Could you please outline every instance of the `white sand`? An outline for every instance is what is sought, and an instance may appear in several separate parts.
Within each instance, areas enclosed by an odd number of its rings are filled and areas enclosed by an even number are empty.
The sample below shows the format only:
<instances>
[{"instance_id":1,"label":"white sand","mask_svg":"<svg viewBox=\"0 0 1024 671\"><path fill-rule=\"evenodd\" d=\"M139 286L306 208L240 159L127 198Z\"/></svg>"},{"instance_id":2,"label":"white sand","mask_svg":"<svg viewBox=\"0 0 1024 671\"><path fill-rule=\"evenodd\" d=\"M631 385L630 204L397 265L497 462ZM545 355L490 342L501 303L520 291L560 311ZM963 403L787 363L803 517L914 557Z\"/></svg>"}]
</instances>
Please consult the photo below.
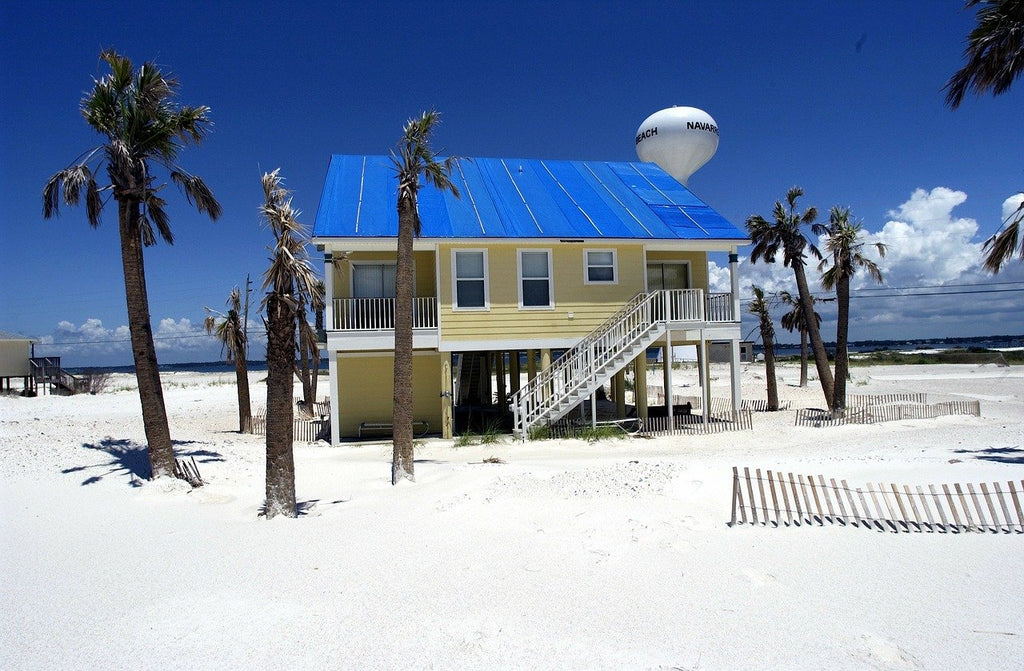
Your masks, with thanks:
<instances>
[{"instance_id":1,"label":"white sand","mask_svg":"<svg viewBox=\"0 0 1024 671\"><path fill-rule=\"evenodd\" d=\"M850 484L882 481L913 485L1002 481L1024 478L1024 371L1018 368L943 365L855 369L851 393L929 392L935 399L982 398L982 418L950 417L867 426L795 428L793 411L754 414L755 431L646 440L550 441L453 448L450 441L427 440L418 449L417 484L389 485L390 446L296 445L297 489L306 514L299 519L260 520L264 459L261 437L237 435L233 375L165 375L166 399L179 455L194 454L208 485L195 491L178 482L141 483L135 476L143 434L136 393L128 389L91 396L0 399L0 668L320 668L1011 669L1024 660L1024 534L885 533L838 526L786 528L728 527L732 465L768 468L846 479ZM797 407L822 406L819 387L795 388L796 368L786 367L780 392ZM743 372L746 396L763 399L763 368L754 364ZM697 395L693 371L676 376L677 394ZM727 369L720 368L713 383L716 395L727 395ZM253 396L261 405L265 391L255 373ZM492 454L508 464L482 464Z\"/></svg>"}]
</instances>

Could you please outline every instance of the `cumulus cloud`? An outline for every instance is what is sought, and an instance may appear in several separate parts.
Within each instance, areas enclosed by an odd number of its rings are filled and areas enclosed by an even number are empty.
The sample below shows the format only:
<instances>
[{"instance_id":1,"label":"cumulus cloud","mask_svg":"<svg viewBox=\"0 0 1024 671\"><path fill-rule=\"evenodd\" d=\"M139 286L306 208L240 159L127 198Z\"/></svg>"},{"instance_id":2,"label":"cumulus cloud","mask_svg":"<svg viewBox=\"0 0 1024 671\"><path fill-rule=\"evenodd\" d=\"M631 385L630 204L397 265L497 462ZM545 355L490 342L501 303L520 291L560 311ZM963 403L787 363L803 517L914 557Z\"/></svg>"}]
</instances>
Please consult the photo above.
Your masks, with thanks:
<instances>
[{"instance_id":1,"label":"cumulus cloud","mask_svg":"<svg viewBox=\"0 0 1024 671\"><path fill-rule=\"evenodd\" d=\"M65 365L74 367L91 366L128 365L132 363L129 328L126 324L109 329L99 318L89 318L77 325L65 319L59 322L53 332L40 337L37 347L41 355L64 357ZM217 360L219 346L211 336L207 336L201 326L193 325L187 317L177 320L165 317L154 330L154 343L163 363Z\"/></svg>"},{"instance_id":2,"label":"cumulus cloud","mask_svg":"<svg viewBox=\"0 0 1024 671\"><path fill-rule=\"evenodd\" d=\"M1005 223L1007 221L1020 210L1024 201L1024 193L1018 193L1011 196L1004 201L1002 205L1002 219Z\"/></svg>"},{"instance_id":3,"label":"cumulus cloud","mask_svg":"<svg viewBox=\"0 0 1024 671\"><path fill-rule=\"evenodd\" d=\"M879 287L864 272L859 273L851 284L855 292L851 308L851 339L889 339L939 337L951 335L981 335L1014 332L1024 330L1024 318L1018 307L1020 294L1011 292L1000 295L989 293L925 296L919 295L933 290L897 290L902 287L935 287L934 293L940 293L943 286L991 283L992 277L981 269L983 241L974 241L980 226L975 219L957 216L954 210L968 199L964 192L940 186L930 190L916 189L908 200L888 212L888 220L878 229L865 222L864 253L878 264L884 277L884 291L865 291ZM762 285L769 294L783 289L796 293L792 271L780 263L751 265L745 257L741 263L741 295L750 297L750 284ZM826 340L831 339L835 326L835 307L834 303L821 305L818 310L823 318L822 331ZM1017 263L1000 274L1000 281L1024 279L1024 264ZM1024 202L1024 194L1015 194L1001 204L1004 218ZM809 259L807 270L812 292L824 294L817 282L816 263ZM877 241L886 245L886 255L880 259L871 244ZM948 291L969 291L973 288L948 287ZM753 324L753 320L745 316L744 329ZM775 310L778 317L783 311L780 307ZM815 241L821 248L824 239Z\"/></svg>"},{"instance_id":4,"label":"cumulus cloud","mask_svg":"<svg viewBox=\"0 0 1024 671\"><path fill-rule=\"evenodd\" d=\"M978 224L974 219L954 216L953 209L967 200L967 194L944 187L936 187L930 191L916 189L908 201L888 213L890 219L878 232L867 237L868 242L880 242L886 245L886 257L877 261L888 286L938 285L964 280L967 275L980 276L981 243L971 242L978 230Z\"/></svg>"}]
</instances>

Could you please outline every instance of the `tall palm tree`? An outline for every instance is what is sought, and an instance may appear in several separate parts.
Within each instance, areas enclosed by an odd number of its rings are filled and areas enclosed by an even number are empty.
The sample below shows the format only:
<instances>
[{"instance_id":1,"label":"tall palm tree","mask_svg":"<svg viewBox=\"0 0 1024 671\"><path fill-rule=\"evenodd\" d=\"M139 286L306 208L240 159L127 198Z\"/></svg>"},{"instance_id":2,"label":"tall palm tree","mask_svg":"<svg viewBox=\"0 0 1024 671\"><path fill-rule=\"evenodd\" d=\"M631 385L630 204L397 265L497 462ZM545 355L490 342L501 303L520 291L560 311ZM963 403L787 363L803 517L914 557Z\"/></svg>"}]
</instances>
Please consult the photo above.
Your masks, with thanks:
<instances>
[{"instance_id":1,"label":"tall palm tree","mask_svg":"<svg viewBox=\"0 0 1024 671\"><path fill-rule=\"evenodd\" d=\"M267 384L266 470L266 517L271 518L279 515L297 516L293 446L294 416L293 393L293 376L296 348L296 332L299 306L322 296L318 291L317 279L308 258L306 229L298 220L299 212L292 208L290 193L281 186L279 170L263 174L262 181L265 201L260 209L275 238L269 267L265 272L262 286L266 293L261 305L266 314L268 375Z\"/></svg>"},{"instance_id":2,"label":"tall palm tree","mask_svg":"<svg viewBox=\"0 0 1024 671\"><path fill-rule=\"evenodd\" d=\"M296 313L298 362L296 366L295 372L302 385L303 391L303 405L309 408L316 400L317 385L319 370L320 350L316 327L308 323L307 308L307 303L303 300L297 307ZM318 300L314 298L312 307L315 315L322 310L323 298ZM321 281L318 291L322 293L324 289Z\"/></svg>"},{"instance_id":3,"label":"tall palm tree","mask_svg":"<svg viewBox=\"0 0 1024 671\"><path fill-rule=\"evenodd\" d=\"M804 316L802 306L797 298L787 291L780 291L779 296L782 303L791 307L790 311L781 316L781 326L791 332L798 331L800 335L800 379L799 386L802 388L807 386L808 374L808 345L807 330L804 324ZM816 310L813 317L820 329L822 319L820 314ZM812 294L812 304L831 299L822 299Z\"/></svg>"},{"instance_id":4,"label":"tall palm tree","mask_svg":"<svg viewBox=\"0 0 1024 671\"><path fill-rule=\"evenodd\" d=\"M779 406L775 365L774 342L775 334L770 309L770 301L766 299L764 289L755 285L751 287L755 296L748 306L749 312L759 317L759 327L764 351L767 386L767 402L769 411L777 411Z\"/></svg>"},{"instance_id":5,"label":"tall palm tree","mask_svg":"<svg viewBox=\"0 0 1024 671\"><path fill-rule=\"evenodd\" d=\"M251 407L247 369L247 339L241 315L241 296L239 288L235 286L227 299L228 310L226 314L205 307L208 314L204 321L204 326L207 333L216 336L220 342L227 362L233 362L235 366L239 413L239 433L252 433Z\"/></svg>"},{"instance_id":6,"label":"tall palm tree","mask_svg":"<svg viewBox=\"0 0 1024 671\"><path fill-rule=\"evenodd\" d=\"M969 33L963 55L967 62L946 82L946 104L956 110L968 91L981 95L990 91L995 96L1005 93L1024 71L1024 3L1020 0L968 0L966 7L982 6L976 12L976 27ZM985 242L984 249L986 253L984 267L992 273L998 273L1003 263L1012 258L1019 242L1018 257L1024 261L1024 238L1019 237L1020 225L1024 217L1024 202L1007 219L999 231Z\"/></svg>"},{"instance_id":7,"label":"tall palm tree","mask_svg":"<svg viewBox=\"0 0 1024 671\"><path fill-rule=\"evenodd\" d=\"M112 199L117 202L119 231L129 329L152 477L174 476L175 463L153 339L142 248L156 244L158 236L171 245L173 237L154 167L164 168L192 206L216 221L222 208L202 179L183 170L175 163L179 153L188 143L199 144L210 128L209 107L178 106L175 101L179 83L148 61L135 71L131 60L107 49L99 55L112 71L94 83L93 90L84 97L80 107L87 124L104 137L104 142L80 155L72 164L50 177L43 190L43 217L58 215L61 202L70 206L78 205L84 190L87 217L92 228L99 226L101 210ZM110 184L100 187L96 176L104 167Z\"/></svg>"},{"instance_id":8,"label":"tall palm tree","mask_svg":"<svg viewBox=\"0 0 1024 671\"><path fill-rule=\"evenodd\" d=\"M449 176L456 160L453 156L439 161L430 145L430 133L440 121L440 113L432 110L407 121L397 147L391 154L398 181L397 203L398 219L397 260L395 287L395 339L392 484L402 479L414 480L413 441L413 402L412 383L413 369L412 326L412 310L414 285L413 268L413 245L421 230L417 201L421 178L441 191L448 191L458 198L459 192Z\"/></svg>"},{"instance_id":9,"label":"tall palm tree","mask_svg":"<svg viewBox=\"0 0 1024 671\"><path fill-rule=\"evenodd\" d=\"M773 209L773 221L769 222L760 215L753 215L746 220L746 226L754 244L750 258L752 264L762 259L771 264L781 248L783 255L783 264L793 270L798 290L798 294L823 393L830 410L833 397L833 378L818 325L813 317L814 311L805 271L807 250L816 258L821 258L820 253L814 245L808 242L801 227L812 225L817 217L817 209L811 206L801 214L797 212L796 201L804 193L800 187L794 186L788 190L785 206L777 200Z\"/></svg>"},{"instance_id":10,"label":"tall palm tree","mask_svg":"<svg viewBox=\"0 0 1024 671\"><path fill-rule=\"evenodd\" d=\"M837 322L835 368L835 381L831 408L834 414L842 415L845 411L849 356L848 348L850 281L858 269L864 269L878 284L883 281L882 274L876 263L863 255L864 242L860 239L863 229L861 223L851 221L849 209L835 206L830 209L829 225L817 224L812 228L816 234L827 236L824 246L826 254L818 266L819 271L823 271L821 283L825 290L835 290L837 302ZM879 255L884 257L886 245L877 241L874 245Z\"/></svg>"}]
</instances>

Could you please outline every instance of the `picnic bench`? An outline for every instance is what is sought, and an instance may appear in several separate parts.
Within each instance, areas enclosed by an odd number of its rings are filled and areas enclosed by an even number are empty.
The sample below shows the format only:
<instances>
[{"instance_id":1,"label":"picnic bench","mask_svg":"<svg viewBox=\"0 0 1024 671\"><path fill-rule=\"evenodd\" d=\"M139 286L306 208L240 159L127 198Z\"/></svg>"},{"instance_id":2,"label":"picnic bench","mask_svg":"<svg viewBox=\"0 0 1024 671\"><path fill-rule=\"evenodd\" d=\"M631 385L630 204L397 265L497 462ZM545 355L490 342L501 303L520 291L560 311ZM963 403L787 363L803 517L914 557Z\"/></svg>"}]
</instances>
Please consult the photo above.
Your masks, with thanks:
<instances>
[{"instance_id":1,"label":"picnic bench","mask_svg":"<svg viewBox=\"0 0 1024 671\"><path fill-rule=\"evenodd\" d=\"M594 424L599 427L604 426L614 426L620 429L628 435L632 436L640 434L643 429L643 418L635 417L630 418L623 418L598 421Z\"/></svg>"},{"instance_id":2,"label":"picnic bench","mask_svg":"<svg viewBox=\"0 0 1024 671\"><path fill-rule=\"evenodd\" d=\"M380 421L378 422L371 421L359 423L358 434L359 438L363 438L364 432L379 433L393 433L393 423ZM424 437L429 431L429 422L422 420L413 420L413 432L416 437ZM419 432L416 431L419 427Z\"/></svg>"}]
</instances>

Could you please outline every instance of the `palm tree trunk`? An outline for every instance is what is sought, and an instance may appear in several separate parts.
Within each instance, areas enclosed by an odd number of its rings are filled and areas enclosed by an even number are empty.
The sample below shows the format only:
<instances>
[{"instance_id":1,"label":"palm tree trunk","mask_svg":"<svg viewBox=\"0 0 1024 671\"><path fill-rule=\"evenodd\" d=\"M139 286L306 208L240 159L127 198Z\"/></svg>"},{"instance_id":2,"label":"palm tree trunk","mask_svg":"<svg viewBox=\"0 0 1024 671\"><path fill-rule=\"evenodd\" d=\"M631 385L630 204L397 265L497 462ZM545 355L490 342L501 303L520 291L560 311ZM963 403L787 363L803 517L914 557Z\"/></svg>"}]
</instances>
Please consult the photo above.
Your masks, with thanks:
<instances>
[{"instance_id":1,"label":"palm tree trunk","mask_svg":"<svg viewBox=\"0 0 1024 671\"><path fill-rule=\"evenodd\" d=\"M136 199L118 198L119 228L127 309L131 344L147 443L152 477L175 477L175 457L169 430L152 332L144 267L143 248L139 226L140 204Z\"/></svg>"},{"instance_id":2,"label":"palm tree trunk","mask_svg":"<svg viewBox=\"0 0 1024 671\"><path fill-rule=\"evenodd\" d=\"M800 380L799 384L800 388L806 388L808 381L808 341L806 329L800 329L800 346L801 350L800 369Z\"/></svg>"},{"instance_id":3,"label":"palm tree trunk","mask_svg":"<svg viewBox=\"0 0 1024 671\"><path fill-rule=\"evenodd\" d=\"M846 390L846 385L848 374L848 344L850 281L848 275L840 275L836 282L837 312L837 322L834 389L832 413L841 415L845 412Z\"/></svg>"},{"instance_id":4,"label":"palm tree trunk","mask_svg":"<svg viewBox=\"0 0 1024 671\"><path fill-rule=\"evenodd\" d=\"M415 480L412 442L413 402L412 382L413 368L412 323L413 275L414 203L402 198L399 202L399 230L397 246L397 261L395 287L395 329L392 484L396 484L401 479Z\"/></svg>"},{"instance_id":5,"label":"palm tree trunk","mask_svg":"<svg viewBox=\"0 0 1024 671\"><path fill-rule=\"evenodd\" d=\"M765 328L762 324L762 342L764 349L767 390L768 411L777 411L779 406L773 338L772 330ZM763 322L766 317L762 317Z\"/></svg>"},{"instance_id":6,"label":"palm tree trunk","mask_svg":"<svg viewBox=\"0 0 1024 671\"><path fill-rule=\"evenodd\" d=\"M798 262L792 265L798 289L800 302L803 309L805 326L814 356L816 366L826 403L830 411L832 411L834 387L832 372L829 366L826 352L814 314L813 303L807 282L803 264Z\"/></svg>"},{"instance_id":7,"label":"palm tree trunk","mask_svg":"<svg viewBox=\"0 0 1024 671\"><path fill-rule=\"evenodd\" d=\"M293 374L295 343L295 322L294 311L276 295L271 294L266 302L267 324L267 363L268 367L267 392L266 461L266 515L268 519L280 515L296 517L295 475L293 449Z\"/></svg>"},{"instance_id":8,"label":"palm tree trunk","mask_svg":"<svg viewBox=\"0 0 1024 671\"><path fill-rule=\"evenodd\" d=\"M240 357L236 353L235 360L236 384L238 398L239 412L239 429L240 433L252 433L251 407L249 385L247 371L247 362L244 352Z\"/></svg>"}]
</instances>

